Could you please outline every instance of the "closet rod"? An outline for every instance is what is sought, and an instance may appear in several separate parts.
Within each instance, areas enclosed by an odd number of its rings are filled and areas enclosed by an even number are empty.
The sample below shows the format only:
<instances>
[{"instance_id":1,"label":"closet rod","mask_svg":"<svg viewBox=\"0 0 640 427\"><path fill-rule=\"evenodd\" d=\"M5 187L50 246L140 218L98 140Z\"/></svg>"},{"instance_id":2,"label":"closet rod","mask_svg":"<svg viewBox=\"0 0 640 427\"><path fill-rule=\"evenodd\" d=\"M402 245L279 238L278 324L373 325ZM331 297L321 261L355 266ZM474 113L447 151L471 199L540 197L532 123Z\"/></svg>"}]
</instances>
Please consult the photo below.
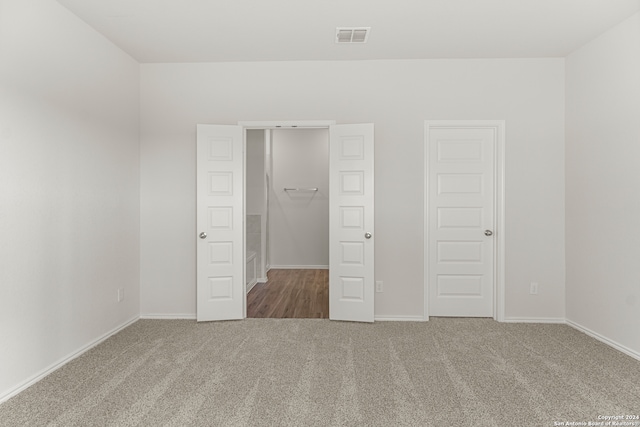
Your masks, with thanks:
<instances>
[{"instance_id":1,"label":"closet rod","mask_svg":"<svg viewBox=\"0 0 640 427\"><path fill-rule=\"evenodd\" d=\"M285 186L284 191L306 191L317 192L318 190L318 188L316 187L302 188L286 188Z\"/></svg>"}]
</instances>

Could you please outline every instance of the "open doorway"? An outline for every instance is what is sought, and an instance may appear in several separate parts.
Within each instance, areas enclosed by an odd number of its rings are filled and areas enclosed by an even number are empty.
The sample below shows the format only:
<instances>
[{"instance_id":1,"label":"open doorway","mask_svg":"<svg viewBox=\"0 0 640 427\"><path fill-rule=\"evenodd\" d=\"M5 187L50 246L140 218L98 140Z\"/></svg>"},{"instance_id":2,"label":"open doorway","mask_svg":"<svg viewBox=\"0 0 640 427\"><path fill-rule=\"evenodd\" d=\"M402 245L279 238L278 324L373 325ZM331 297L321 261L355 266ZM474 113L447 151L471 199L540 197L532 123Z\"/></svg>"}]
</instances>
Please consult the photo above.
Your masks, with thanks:
<instances>
[{"instance_id":1,"label":"open doorway","mask_svg":"<svg viewBox=\"0 0 640 427\"><path fill-rule=\"evenodd\" d=\"M246 260L247 318L329 318L329 128L277 128L273 129L247 129L246 134L245 164L246 250Z\"/></svg>"},{"instance_id":2,"label":"open doorway","mask_svg":"<svg viewBox=\"0 0 640 427\"><path fill-rule=\"evenodd\" d=\"M270 122L241 122L237 125L197 124L196 151L196 297L198 321L214 321L246 318L246 261L245 156L244 152L246 131L250 129L276 129L282 127L329 128L329 263L330 268L329 287L329 318L333 320L374 322L374 274L375 270L374 243L374 127L373 123L357 124L336 124L324 122L278 124L264 124Z\"/></svg>"}]
</instances>

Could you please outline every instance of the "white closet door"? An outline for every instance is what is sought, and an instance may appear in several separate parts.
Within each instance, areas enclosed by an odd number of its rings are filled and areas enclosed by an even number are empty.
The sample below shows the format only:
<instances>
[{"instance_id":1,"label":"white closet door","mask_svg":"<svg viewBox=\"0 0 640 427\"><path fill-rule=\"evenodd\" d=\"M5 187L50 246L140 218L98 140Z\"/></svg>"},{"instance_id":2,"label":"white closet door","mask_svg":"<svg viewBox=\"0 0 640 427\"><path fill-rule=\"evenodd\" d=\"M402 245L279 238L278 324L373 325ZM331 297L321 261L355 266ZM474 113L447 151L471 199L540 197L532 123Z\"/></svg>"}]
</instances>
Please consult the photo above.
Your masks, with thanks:
<instances>
[{"instance_id":1,"label":"white closet door","mask_svg":"<svg viewBox=\"0 0 640 427\"><path fill-rule=\"evenodd\" d=\"M205 321L239 319L244 318L244 272L243 235L243 193L244 189L243 156L243 128L239 126L207 125L197 125L197 233L194 237L197 241L197 321Z\"/></svg>"},{"instance_id":2,"label":"white closet door","mask_svg":"<svg viewBox=\"0 0 640 427\"><path fill-rule=\"evenodd\" d=\"M429 315L434 316L479 317L492 317L494 310L494 245L495 219L494 215L495 189L494 162L497 139L496 128L458 125L428 127L429 179Z\"/></svg>"},{"instance_id":3,"label":"white closet door","mask_svg":"<svg viewBox=\"0 0 640 427\"><path fill-rule=\"evenodd\" d=\"M330 302L330 319L335 320L373 322L374 318L374 140L374 124L369 124L330 125L330 282L329 286Z\"/></svg>"}]
</instances>

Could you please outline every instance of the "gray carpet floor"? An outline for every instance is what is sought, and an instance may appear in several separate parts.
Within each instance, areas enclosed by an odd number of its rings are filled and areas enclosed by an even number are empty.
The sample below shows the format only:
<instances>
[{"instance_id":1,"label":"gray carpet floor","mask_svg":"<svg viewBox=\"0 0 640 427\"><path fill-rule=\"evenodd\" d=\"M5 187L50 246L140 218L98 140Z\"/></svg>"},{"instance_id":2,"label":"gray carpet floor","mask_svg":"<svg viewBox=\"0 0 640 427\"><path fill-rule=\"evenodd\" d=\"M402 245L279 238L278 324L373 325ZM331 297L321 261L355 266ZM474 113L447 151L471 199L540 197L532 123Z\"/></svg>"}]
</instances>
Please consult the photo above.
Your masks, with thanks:
<instances>
[{"instance_id":1,"label":"gray carpet floor","mask_svg":"<svg viewBox=\"0 0 640 427\"><path fill-rule=\"evenodd\" d=\"M184 320L140 320L0 406L0 426L418 426L555 426L570 422L595 422L601 416L640 414L640 362L564 325L501 324L489 319L435 319L426 323L390 322L359 324L307 319L258 319L200 324Z\"/></svg>"}]
</instances>

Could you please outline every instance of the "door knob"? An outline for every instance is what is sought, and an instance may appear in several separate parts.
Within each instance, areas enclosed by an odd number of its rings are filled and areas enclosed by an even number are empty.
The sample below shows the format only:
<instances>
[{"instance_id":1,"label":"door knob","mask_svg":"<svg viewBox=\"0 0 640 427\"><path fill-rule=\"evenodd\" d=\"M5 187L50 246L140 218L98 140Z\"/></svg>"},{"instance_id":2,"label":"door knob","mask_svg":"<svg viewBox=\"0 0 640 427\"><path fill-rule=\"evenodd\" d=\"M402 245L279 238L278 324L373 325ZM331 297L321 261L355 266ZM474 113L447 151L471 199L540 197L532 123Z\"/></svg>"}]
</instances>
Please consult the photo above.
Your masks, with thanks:
<instances>
[{"instance_id":1,"label":"door knob","mask_svg":"<svg viewBox=\"0 0 640 427\"><path fill-rule=\"evenodd\" d=\"M199 235L199 236L201 239L205 239L207 237L207 233L203 232L202 231Z\"/></svg>"},{"instance_id":2,"label":"door knob","mask_svg":"<svg viewBox=\"0 0 640 427\"><path fill-rule=\"evenodd\" d=\"M490 230L485 230L484 232L485 236L492 236L493 234L494 233Z\"/></svg>"},{"instance_id":3,"label":"door knob","mask_svg":"<svg viewBox=\"0 0 640 427\"><path fill-rule=\"evenodd\" d=\"M368 232L366 232L364 236L366 239L370 239L372 236L372 234Z\"/></svg>"}]
</instances>

